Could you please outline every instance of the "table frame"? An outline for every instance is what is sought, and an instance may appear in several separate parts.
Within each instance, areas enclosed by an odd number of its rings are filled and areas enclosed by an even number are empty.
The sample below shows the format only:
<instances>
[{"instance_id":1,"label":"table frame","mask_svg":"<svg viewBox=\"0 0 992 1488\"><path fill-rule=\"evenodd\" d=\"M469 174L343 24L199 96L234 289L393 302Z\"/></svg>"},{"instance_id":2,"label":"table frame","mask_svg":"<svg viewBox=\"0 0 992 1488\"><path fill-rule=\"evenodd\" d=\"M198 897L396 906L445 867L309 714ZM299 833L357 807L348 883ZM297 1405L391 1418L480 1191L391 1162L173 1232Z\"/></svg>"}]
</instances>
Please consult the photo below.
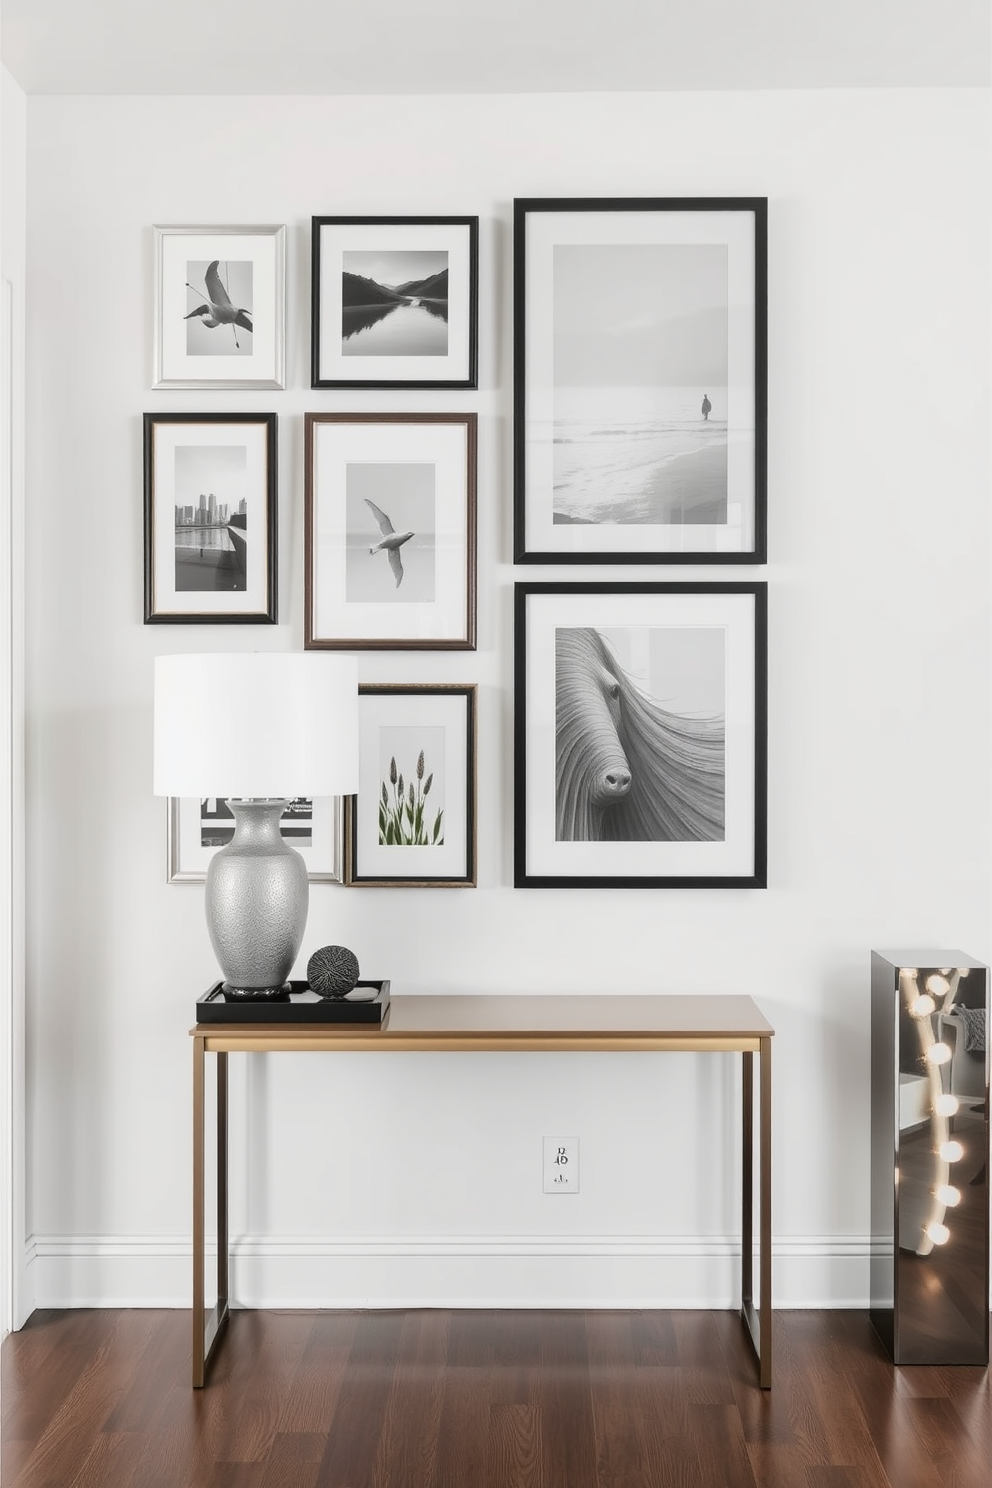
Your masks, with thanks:
<instances>
[{"instance_id":1,"label":"table frame","mask_svg":"<svg viewBox=\"0 0 992 1488\"><path fill-rule=\"evenodd\" d=\"M353 1052L730 1052L742 1054L742 1204L741 1315L757 1359L760 1387L772 1388L771 1215L771 1048L773 1031L749 997L612 997L406 997L394 998L384 1026L313 1024L198 1024L190 1031L193 1043L193 1211L192 1386L201 1389L229 1318L228 1129L228 1053ZM216 1054L217 1299L208 1315L205 1306L206 1236L205 1220L206 1126L205 1054ZM759 1302L754 1302L754 1057L757 1053L759 1082L758 1121L759 1168L758 1221L759 1257Z\"/></svg>"}]
</instances>

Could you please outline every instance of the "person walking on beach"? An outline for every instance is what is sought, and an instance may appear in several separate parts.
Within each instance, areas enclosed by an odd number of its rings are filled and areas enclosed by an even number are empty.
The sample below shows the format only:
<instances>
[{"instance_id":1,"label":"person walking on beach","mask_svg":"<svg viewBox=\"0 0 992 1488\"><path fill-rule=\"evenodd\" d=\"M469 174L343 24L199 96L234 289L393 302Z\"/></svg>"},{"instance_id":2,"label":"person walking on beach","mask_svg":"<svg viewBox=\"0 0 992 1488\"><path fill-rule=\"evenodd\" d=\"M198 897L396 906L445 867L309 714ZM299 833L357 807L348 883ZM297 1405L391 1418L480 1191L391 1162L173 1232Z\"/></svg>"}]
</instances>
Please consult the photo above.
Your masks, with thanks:
<instances>
[{"instance_id":1,"label":"person walking on beach","mask_svg":"<svg viewBox=\"0 0 992 1488\"><path fill-rule=\"evenodd\" d=\"M712 405L707 395L705 393L702 401L701 410L704 421L708 421L709 414L711 410Z\"/></svg>"}]
</instances>

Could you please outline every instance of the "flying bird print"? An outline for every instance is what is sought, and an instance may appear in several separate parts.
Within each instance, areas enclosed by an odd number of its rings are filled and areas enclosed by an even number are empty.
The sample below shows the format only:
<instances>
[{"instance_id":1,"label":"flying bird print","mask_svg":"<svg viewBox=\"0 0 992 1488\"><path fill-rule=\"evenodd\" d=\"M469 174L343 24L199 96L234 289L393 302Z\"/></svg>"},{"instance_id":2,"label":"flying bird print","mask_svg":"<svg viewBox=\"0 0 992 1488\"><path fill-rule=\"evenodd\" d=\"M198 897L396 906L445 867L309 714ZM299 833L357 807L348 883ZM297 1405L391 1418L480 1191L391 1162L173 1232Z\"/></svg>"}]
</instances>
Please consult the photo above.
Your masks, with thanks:
<instances>
[{"instance_id":1,"label":"flying bird print","mask_svg":"<svg viewBox=\"0 0 992 1488\"><path fill-rule=\"evenodd\" d=\"M237 333L237 326L251 333L253 329L250 310L233 304L221 280L218 260L210 262L205 274L206 302L183 317L187 320L200 316L204 326L211 328L227 325L232 327L236 346L240 349ZM187 282L187 287L196 294L200 292Z\"/></svg>"},{"instance_id":2,"label":"flying bird print","mask_svg":"<svg viewBox=\"0 0 992 1488\"><path fill-rule=\"evenodd\" d=\"M389 518L377 505L367 498L363 498L370 509L383 535L381 541L369 548L369 553L373 554L379 551L386 551L390 567L395 578L397 589L401 584L404 574L400 551L401 546L415 535L412 529L397 534Z\"/></svg>"}]
</instances>

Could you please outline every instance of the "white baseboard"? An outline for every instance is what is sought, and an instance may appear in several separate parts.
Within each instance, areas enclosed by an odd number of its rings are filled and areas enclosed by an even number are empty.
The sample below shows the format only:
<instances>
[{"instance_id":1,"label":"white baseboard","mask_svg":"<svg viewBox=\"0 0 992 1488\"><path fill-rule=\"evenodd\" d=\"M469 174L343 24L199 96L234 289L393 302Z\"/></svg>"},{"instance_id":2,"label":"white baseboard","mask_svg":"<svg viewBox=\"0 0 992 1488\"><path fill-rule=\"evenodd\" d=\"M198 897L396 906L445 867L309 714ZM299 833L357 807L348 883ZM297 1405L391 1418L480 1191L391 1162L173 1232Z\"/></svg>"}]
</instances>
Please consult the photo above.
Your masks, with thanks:
<instances>
[{"instance_id":1,"label":"white baseboard","mask_svg":"<svg viewBox=\"0 0 992 1488\"><path fill-rule=\"evenodd\" d=\"M398 1308L402 1307L727 1308L739 1302L740 1240L720 1237L508 1236L353 1237L346 1239L241 1236L231 1240L231 1305L242 1307ZM36 1307L188 1307L191 1289L191 1244L181 1236L35 1236L28 1244L27 1265ZM779 1308L868 1306L870 1239L866 1236L779 1238L773 1244L773 1303ZM208 1290L213 1256L208 1261Z\"/></svg>"}]
</instances>

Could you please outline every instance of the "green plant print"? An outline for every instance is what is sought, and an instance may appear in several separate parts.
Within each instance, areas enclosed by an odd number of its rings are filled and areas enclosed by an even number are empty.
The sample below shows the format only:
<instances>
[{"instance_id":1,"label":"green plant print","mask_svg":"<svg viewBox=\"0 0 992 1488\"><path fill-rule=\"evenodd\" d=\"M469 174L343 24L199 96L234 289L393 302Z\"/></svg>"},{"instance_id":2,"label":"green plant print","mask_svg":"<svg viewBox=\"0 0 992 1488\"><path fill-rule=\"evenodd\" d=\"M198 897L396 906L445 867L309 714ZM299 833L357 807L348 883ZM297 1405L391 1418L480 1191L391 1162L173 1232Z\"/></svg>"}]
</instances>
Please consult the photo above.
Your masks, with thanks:
<instances>
[{"instance_id":1,"label":"green plant print","mask_svg":"<svg viewBox=\"0 0 992 1488\"><path fill-rule=\"evenodd\" d=\"M432 821L428 801L434 778L433 772L425 776L426 767L425 754L422 749L418 755L415 772L416 784L411 780L405 784L403 774L398 770L395 755L390 759L389 780L382 782L378 809L379 831L379 845L386 846L398 845L443 846L443 809L436 810Z\"/></svg>"}]
</instances>

